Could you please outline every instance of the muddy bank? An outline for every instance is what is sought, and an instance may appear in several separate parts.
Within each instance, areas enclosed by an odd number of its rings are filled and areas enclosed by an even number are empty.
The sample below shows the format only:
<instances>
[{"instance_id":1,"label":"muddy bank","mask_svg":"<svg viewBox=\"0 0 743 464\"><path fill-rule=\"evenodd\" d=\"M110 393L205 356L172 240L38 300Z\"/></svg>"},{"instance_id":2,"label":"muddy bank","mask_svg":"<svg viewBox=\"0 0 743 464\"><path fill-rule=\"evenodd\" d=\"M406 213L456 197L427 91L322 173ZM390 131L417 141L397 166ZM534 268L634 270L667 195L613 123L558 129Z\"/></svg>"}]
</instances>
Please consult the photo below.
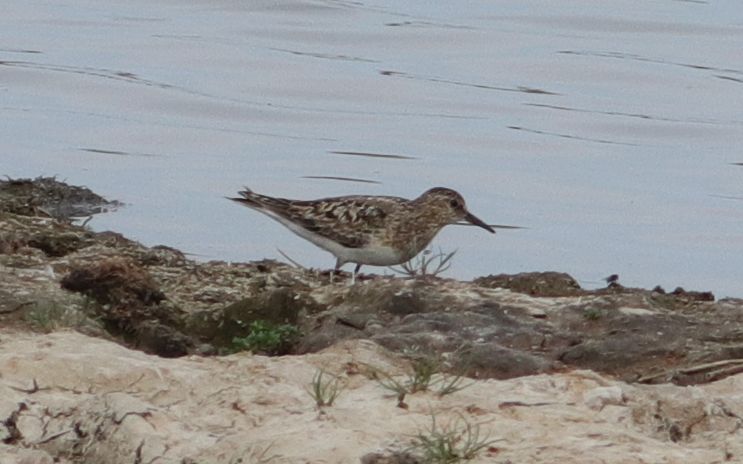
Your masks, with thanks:
<instances>
[{"instance_id":1,"label":"muddy bank","mask_svg":"<svg viewBox=\"0 0 743 464\"><path fill-rule=\"evenodd\" d=\"M246 263L196 262L167 246L146 247L113 232L94 232L73 222L69 212L93 214L98 208L114 205L91 192L47 179L0 181L0 317L3 325L48 330L66 326L160 356L175 357L191 354L216 355L248 349L266 354L298 354L315 352L347 339L367 339L404 356L435 358L443 368L475 378L507 378L583 367L631 381L691 384L722 378L741 369L743 338L739 329L743 316L743 299L716 300L706 292L629 289L612 280L606 289L586 292L569 275L551 272L481 277L470 282L432 277L412 279L366 275L351 287L345 274L331 283L327 271L303 269L269 260Z\"/></svg>"},{"instance_id":2,"label":"muddy bank","mask_svg":"<svg viewBox=\"0 0 743 464\"><path fill-rule=\"evenodd\" d=\"M196 262L167 246L146 247L114 232L92 232L75 219L115 205L90 192L47 179L0 181L0 459L3 463L234 462L408 464L455 461L432 460L424 443L449 437L457 447L454 458L482 462L584 463L735 462L743 455L743 405L739 395L743 364L743 299L716 300L709 292L628 289L612 278L605 289L586 292L569 275L552 272L485 276L469 282L429 277L412 279L363 275L351 286L345 273L331 282L327 271L303 269L269 260L246 263ZM330 405L313 397L319 373L340 388ZM463 450L460 444L472 442L476 449Z\"/></svg>"}]
</instances>

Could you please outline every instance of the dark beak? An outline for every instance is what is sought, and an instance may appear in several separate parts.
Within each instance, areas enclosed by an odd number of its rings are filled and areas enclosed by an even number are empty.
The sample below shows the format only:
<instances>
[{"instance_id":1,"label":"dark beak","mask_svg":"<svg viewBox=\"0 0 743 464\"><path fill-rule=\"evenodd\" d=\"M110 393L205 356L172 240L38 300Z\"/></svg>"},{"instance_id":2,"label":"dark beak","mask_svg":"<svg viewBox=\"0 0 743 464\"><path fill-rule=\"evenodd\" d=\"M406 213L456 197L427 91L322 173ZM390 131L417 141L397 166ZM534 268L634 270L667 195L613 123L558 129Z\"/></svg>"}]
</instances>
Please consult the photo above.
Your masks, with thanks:
<instances>
[{"instance_id":1,"label":"dark beak","mask_svg":"<svg viewBox=\"0 0 743 464\"><path fill-rule=\"evenodd\" d=\"M467 213L463 219L472 224L483 228L487 230L492 233L495 233L495 231L491 226L487 224L483 221L472 214L468 212Z\"/></svg>"}]
</instances>

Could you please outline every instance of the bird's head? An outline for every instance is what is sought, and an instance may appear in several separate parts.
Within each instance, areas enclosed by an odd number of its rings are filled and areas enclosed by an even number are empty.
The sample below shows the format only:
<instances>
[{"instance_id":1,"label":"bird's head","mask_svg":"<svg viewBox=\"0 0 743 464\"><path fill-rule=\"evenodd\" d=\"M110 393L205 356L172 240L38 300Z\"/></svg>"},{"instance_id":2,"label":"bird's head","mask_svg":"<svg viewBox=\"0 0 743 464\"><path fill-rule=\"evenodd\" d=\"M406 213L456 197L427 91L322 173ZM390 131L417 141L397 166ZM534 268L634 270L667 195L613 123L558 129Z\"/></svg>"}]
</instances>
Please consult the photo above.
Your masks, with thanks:
<instances>
[{"instance_id":1,"label":"bird's head","mask_svg":"<svg viewBox=\"0 0 743 464\"><path fill-rule=\"evenodd\" d=\"M436 187L425 192L414 201L424 203L426 208L436 211L436 215L451 224L464 220L472 224L483 228L491 233L495 233L494 229L486 223L468 211L463 197L457 192L451 189L440 187Z\"/></svg>"}]
</instances>

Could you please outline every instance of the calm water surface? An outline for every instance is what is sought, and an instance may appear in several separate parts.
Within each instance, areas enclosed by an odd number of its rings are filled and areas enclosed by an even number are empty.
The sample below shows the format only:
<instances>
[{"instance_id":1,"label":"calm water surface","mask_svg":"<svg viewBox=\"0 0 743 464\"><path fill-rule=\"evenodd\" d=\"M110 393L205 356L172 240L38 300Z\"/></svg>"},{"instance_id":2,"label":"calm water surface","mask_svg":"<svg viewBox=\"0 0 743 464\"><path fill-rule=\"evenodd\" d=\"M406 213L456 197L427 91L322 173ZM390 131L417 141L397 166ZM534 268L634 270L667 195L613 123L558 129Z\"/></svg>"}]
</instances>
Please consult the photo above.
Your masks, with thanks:
<instances>
[{"instance_id":1,"label":"calm water surface","mask_svg":"<svg viewBox=\"0 0 743 464\"><path fill-rule=\"evenodd\" d=\"M245 185L264 193L299 199L362 193L414 197L433 185L459 189L475 214L493 223L525 226L523 230L502 230L495 236L471 227L448 227L433 244L447 251L459 249L449 275L465 278L491 273L554 270L569 272L587 287L599 286L603 277L616 272L624 285L713 290L718 297L743 295L743 165L743 93L743 9L739 0L531 1L468 2L332 1L34 1L6 0L0 18L0 174L22 177L52 174L128 204L117 212L96 217L90 224L97 230L114 229L149 245L169 244L204 259L245 260L280 257L277 247L306 266L331 267L335 260L265 217L223 199Z\"/></svg>"}]
</instances>

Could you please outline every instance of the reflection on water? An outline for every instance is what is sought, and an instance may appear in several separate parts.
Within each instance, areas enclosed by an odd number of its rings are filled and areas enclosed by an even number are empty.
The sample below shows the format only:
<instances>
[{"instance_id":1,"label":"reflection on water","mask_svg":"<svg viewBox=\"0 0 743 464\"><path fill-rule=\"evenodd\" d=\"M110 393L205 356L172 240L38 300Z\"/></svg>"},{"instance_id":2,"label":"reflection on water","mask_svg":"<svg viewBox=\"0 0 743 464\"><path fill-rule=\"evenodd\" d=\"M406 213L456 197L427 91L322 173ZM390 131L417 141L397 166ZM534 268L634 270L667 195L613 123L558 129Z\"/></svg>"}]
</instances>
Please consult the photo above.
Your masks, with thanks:
<instances>
[{"instance_id":1,"label":"reflection on water","mask_svg":"<svg viewBox=\"0 0 743 464\"><path fill-rule=\"evenodd\" d=\"M122 151L114 150L109 150L93 148L80 148L81 151L90 152L90 153L99 154L121 156L129 156L152 157L158 157L165 156L159 154L137 153L131 153Z\"/></svg>"},{"instance_id":2,"label":"reflection on water","mask_svg":"<svg viewBox=\"0 0 743 464\"><path fill-rule=\"evenodd\" d=\"M278 48L270 48L272 50L289 53L295 55L334 60L351 61L355 61L371 63L376 63L379 61L358 57L349 56L343 55L338 55L323 53L301 52L302 51L284 49Z\"/></svg>"},{"instance_id":3,"label":"reflection on water","mask_svg":"<svg viewBox=\"0 0 743 464\"><path fill-rule=\"evenodd\" d=\"M114 229L149 244L165 243L209 259L245 260L279 256L277 246L306 266L328 266L332 259L266 218L246 215L222 198L246 184L278 196L309 199L348 194L395 195L412 199L432 186L447 186L462 192L471 208L488 221L526 227L485 237L466 227L445 229L434 244L446 251L458 249L449 275L465 278L491 273L549 270L567 271L589 286L604 285L603 276L620 273L623 285L684 287L743 297L740 275L743 264L743 207L743 173L739 147L743 145L740 50L743 46L743 12L737 0L648 2L633 0L612 2L507 0L502 2L270 1L235 2L198 0L27 2L11 0L0 19L5 38L0 51L0 137L5 141L0 173L12 176L56 175L128 204L117 212L94 218L92 227Z\"/></svg>"},{"instance_id":4,"label":"reflection on water","mask_svg":"<svg viewBox=\"0 0 743 464\"><path fill-rule=\"evenodd\" d=\"M395 159L408 160L419 159L411 156L392 154L370 153L366 152L346 151L335 150L331 150L330 153L343 155L354 156L361 156L375 158Z\"/></svg>"},{"instance_id":5,"label":"reflection on water","mask_svg":"<svg viewBox=\"0 0 743 464\"><path fill-rule=\"evenodd\" d=\"M577 140L582 141L599 143L610 144L633 146L639 146L639 144L630 143L611 140L597 139L588 137L584 137L575 135L567 134L556 133L533 129L515 126L508 126L509 129L524 131L529 132L534 134L551 136Z\"/></svg>"},{"instance_id":6,"label":"reflection on water","mask_svg":"<svg viewBox=\"0 0 743 464\"><path fill-rule=\"evenodd\" d=\"M377 184L381 184L381 182L367 179L350 178L346 177L328 176L301 176L301 178L308 179L334 180L341 181L353 182L364 183Z\"/></svg>"},{"instance_id":7,"label":"reflection on water","mask_svg":"<svg viewBox=\"0 0 743 464\"><path fill-rule=\"evenodd\" d=\"M383 70L379 74L386 76L398 77L416 80L428 81L429 82L447 84L457 86L470 87L478 89L493 90L507 92L518 92L547 95L559 95L556 93L541 89L528 87L524 86L508 87L466 82L452 80L435 77L425 76L418 76L403 72Z\"/></svg>"},{"instance_id":8,"label":"reflection on water","mask_svg":"<svg viewBox=\"0 0 743 464\"><path fill-rule=\"evenodd\" d=\"M599 57L604 58L611 58L629 60L652 63L663 65L679 66L689 68L701 70L707 70L725 73L731 73L741 75L743 75L743 71L737 69L727 68L719 68L711 66L670 61L662 59L651 58L639 55L619 52L606 52L584 51L569 51L561 51L558 53Z\"/></svg>"}]
</instances>

